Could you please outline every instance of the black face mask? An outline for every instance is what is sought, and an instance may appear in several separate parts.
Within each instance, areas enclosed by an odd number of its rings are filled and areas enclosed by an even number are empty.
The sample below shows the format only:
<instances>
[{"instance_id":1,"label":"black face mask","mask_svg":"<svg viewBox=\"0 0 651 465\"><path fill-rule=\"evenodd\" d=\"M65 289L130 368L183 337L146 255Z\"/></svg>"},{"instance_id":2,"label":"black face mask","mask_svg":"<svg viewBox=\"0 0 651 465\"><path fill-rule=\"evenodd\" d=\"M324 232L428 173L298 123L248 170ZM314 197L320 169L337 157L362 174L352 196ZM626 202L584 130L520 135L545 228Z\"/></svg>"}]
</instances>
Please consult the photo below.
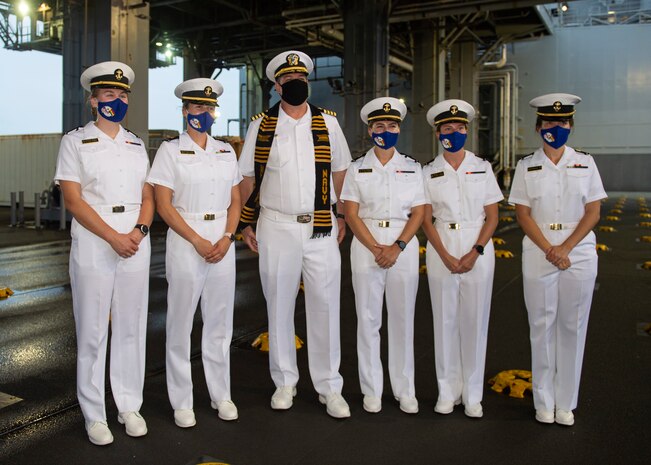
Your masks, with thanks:
<instances>
[{"instance_id":1,"label":"black face mask","mask_svg":"<svg viewBox=\"0 0 651 465\"><path fill-rule=\"evenodd\" d=\"M308 96L308 83L300 79L294 79L289 81L288 81L281 85L282 91L281 99L293 106L299 106L307 100Z\"/></svg>"}]
</instances>

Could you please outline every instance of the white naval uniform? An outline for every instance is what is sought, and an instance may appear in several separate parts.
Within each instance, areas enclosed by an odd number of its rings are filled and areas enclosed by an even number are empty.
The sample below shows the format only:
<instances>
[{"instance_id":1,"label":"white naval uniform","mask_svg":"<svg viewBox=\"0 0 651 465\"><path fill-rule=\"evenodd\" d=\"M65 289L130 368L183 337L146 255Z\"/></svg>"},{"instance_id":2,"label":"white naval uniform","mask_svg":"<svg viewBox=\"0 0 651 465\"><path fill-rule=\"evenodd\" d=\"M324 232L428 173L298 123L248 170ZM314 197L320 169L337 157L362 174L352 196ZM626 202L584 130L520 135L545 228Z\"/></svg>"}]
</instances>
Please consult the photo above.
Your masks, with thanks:
<instances>
[{"instance_id":1,"label":"white naval uniform","mask_svg":"<svg viewBox=\"0 0 651 465\"><path fill-rule=\"evenodd\" d=\"M230 346L232 335L235 282L235 247L231 246L222 260L217 263L207 263L196 251L193 245L170 228L167 233L166 250L166 275L168 282L168 302L166 326L166 373L169 398L173 409L193 409L193 403L190 353L190 341L195 311L200 298L203 323L202 338L202 360L211 401L230 400ZM198 146L185 131L178 138L163 143L159 148L147 181L173 190L172 204L188 225L202 237L214 244L224 236L228 209L231 203L231 189L242 181L234 149L228 144L208 136L205 150ZM214 214L214 220L204 220L205 214Z\"/></svg>"},{"instance_id":2,"label":"white naval uniform","mask_svg":"<svg viewBox=\"0 0 651 465\"><path fill-rule=\"evenodd\" d=\"M136 254L129 258L121 258L107 242L86 229L73 218L71 229L70 273L78 348L77 371L77 395L86 422L106 421L105 400L105 370L109 317L111 324L110 380L113 396L119 412L139 411L141 407L145 365L145 351L150 253L150 241L148 236L143 238ZM57 161L55 181L71 181L81 184L81 198L92 207L109 226L120 233L131 233L138 220L142 198L142 191L149 166L148 156L143 141L133 134L121 127L114 140L91 123L63 135ZM124 206L124 213L112 213L113 206Z\"/></svg>"},{"instance_id":3,"label":"white naval uniform","mask_svg":"<svg viewBox=\"0 0 651 465\"><path fill-rule=\"evenodd\" d=\"M312 239L312 223L297 223L297 215L314 213L315 179L315 167L310 108L299 120L291 119L280 106L277 125L260 192L261 210L256 232L258 244L261 282L267 305L269 325L269 359L271 376L276 387L296 385L299 377L294 336L294 311L301 275L304 283L307 327L307 343L310 374L316 391L323 396L341 392L343 380L339 372L341 354L339 321L341 260L337 238L337 221L332 214L332 235ZM328 130L332 154L331 171L338 172L348 169L351 156L342 131L335 117L324 113L323 117ZM254 152L261 118L251 122L239 161L241 171L244 176L254 177ZM331 203L337 201L331 177Z\"/></svg>"},{"instance_id":4,"label":"white naval uniform","mask_svg":"<svg viewBox=\"0 0 651 465\"><path fill-rule=\"evenodd\" d=\"M427 244L426 259L434 326L436 371L440 401L455 401L460 398L466 407L474 405L482 401L488 325L495 263L493 244L491 240L486 244L484 255L478 257L471 271L455 275L449 271L431 244ZM423 168L425 189L431 203L435 227L445 248L450 254L459 259L469 252L476 243L485 219L484 207L500 201L503 197L492 170L492 165L466 149L464 159L458 169L454 170L441 154Z\"/></svg>"},{"instance_id":5,"label":"white naval uniform","mask_svg":"<svg viewBox=\"0 0 651 465\"><path fill-rule=\"evenodd\" d=\"M587 327L597 268L597 260L595 234L591 231L572 250L569 255L571 266L563 272L545 259L545 254L526 235L523 240L523 269L524 295L529 319L532 354L533 393L535 409L554 412L554 408L570 411L576 407ZM538 224L543 234L552 245L561 245L585 214L585 204L607 198L595 162L590 155L579 153L567 146L557 166L552 163L541 148L518 162L508 202L531 207L531 218ZM550 224L563 224L562 230L550 230Z\"/></svg>"},{"instance_id":6,"label":"white naval uniform","mask_svg":"<svg viewBox=\"0 0 651 465\"><path fill-rule=\"evenodd\" d=\"M362 394L381 398L383 389L383 371L380 356L380 329L382 325L382 312L384 296L386 291L388 340L389 372L393 395L398 398L415 398L414 373L414 351L413 344L415 303L419 278L419 241L414 235L391 268L385 269L378 266L372 253L355 237L351 245L351 268L358 323L357 338L358 368ZM359 203L358 216L362 219L378 244L392 245L403 231L413 208L427 203L423 186L421 165L416 161L401 154L396 150L392 158L383 166L371 148L363 157L355 160L348 169L341 196L342 200Z\"/></svg>"}]
</instances>

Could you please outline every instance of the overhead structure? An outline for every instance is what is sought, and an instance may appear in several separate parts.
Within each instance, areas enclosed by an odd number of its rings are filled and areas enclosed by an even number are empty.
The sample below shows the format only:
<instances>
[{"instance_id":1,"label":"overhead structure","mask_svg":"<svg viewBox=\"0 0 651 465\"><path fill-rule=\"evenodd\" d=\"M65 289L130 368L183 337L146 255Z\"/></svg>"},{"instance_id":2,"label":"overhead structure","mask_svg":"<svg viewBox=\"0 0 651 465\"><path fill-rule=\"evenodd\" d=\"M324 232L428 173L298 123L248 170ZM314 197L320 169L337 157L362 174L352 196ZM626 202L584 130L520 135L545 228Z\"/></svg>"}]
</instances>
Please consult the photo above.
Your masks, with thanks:
<instances>
[{"instance_id":1,"label":"overhead structure","mask_svg":"<svg viewBox=\"0 0 651 465\"><path fill-rule=\"evenodd\" d=\"M265 80L263 71L269 59L284 50L299 49L314 57L337 56L344 59L342 75L335 80L343 85L335 92L345 99L345 112L341 116L352 148L356 152L364 143L363 128L346 124L365 102L377 96L391 94L392 76L408 83L413 93L404 97L414 118L410 118L414 133L413 155L419 158L430 157L435 148L431 130L422 116L433 103L448 96L477 101L478 72L489 64L499 64L505 52L504 43L552 34L552 17L540 0L435 0L380 0L371 2L360 0L162 0L97 0L90 2L79 0L0 1L0 37L6 48L17 50L33 49L64 54L64 82L66 127L82 119L83 96L73 94L73 71L103 59L122 59L130 64L136 62L154 67L173 64L177 56L184 56L184 76L210 76L218 68L245 67L246 74L241 117L245 118L266 108L272 86ZM136 69L137 81L142 85L147 72ZM111 21L98 20L108 9ZM147 105L137 104L146 112ZM131 118L143 119L130 113Z\"/></svg>"}]
</instances>

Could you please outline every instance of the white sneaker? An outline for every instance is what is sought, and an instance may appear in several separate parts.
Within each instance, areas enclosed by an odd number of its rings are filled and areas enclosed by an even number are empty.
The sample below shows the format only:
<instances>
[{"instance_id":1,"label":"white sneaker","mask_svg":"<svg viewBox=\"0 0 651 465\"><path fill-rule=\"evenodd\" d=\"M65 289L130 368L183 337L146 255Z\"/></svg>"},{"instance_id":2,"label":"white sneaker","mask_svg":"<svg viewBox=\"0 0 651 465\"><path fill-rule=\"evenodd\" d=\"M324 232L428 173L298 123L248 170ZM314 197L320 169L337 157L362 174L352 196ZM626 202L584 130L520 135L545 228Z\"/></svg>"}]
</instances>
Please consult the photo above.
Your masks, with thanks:
<instances>
[{"instance_id":1,"label":"white sneaker","mask_svg":"<svg viewBox=\"0 0 651 465\"><path fill-rule=\"evenodd\" d=\"M347 403L340 393L332 393L325 396L319 395L319 400L322 404L326 405L328 415L338 419L350 417L350 411L349 407Z\"/></svg>"},{"instance_id":2,"label":"white sneaker","mask_svg":"<svg viewBox=\"0 0 651 465\"><path fill-rule=\"evenodd\" d=\"M536 412L535 419L539 422L543 423L548 424L554 423L554 412L538 409L540 410L536 410Z\"/></svg>"},{"instance_id":3,"label":"white sneaker","mask_svg":"<svg viewBox=\"0 0 651 465\"><path fill-rule=\"evenodd\" d=\"M283 386L277 388L273 395L271 399L271 408L275 410L286 410L291 408L293 404L293 397L296 396L296 388L292 386Z\"/></svg>"},{"instance_id":4,"label":"white sneaker","mask_svg":"<svg viewBox=\"0 0 651 465\"><path fill-rule=\"evenodd\" d=\"M418 402L415 397L409 398L405 397L403 398L396 398L399 402L400 410L406 413L411 414L415 414L419 412Z\"/></svg>"},{"instance_id":5,"label":"white sneaker","mask_svg":"<svg viewBox=\"0 0 651 465\"><path fill-rule=\"evenodd\" d=\"M88 437L91 443L100 446L107 445L113 442L113 436L108 427L107 423L102 421L94 421L96 422L87 423L86 426Z\"/></svg>"},{"instance_id":6,"label":"white sneaker","mask_svg":"<svg viewBox=\"0 0 651 465\"><path fill-rule=\"evenodd\" d=\"M566 426L572 426L574 423L574 416L572 411L568 411L560 409L556 409L555 418L555 423Z\"/></svg>"},{"instance_id":7,"label":"white sneaker","mask_svg":"<svg viewBox=\"0 0 651 465\"><path fill-rule=\"evenodd\" d=\"M225 421L230 421L238 419L238 411L234 403L230 400L224 400L216 402L211 401L211 407L218 411L218 417Z\"/></svg>"},{"instance_id":8,"label":"white sneaker","mask_svg":"<svg viewBox=\"0 0 651 465\"><path fill-rule=\"evenodd\" d=\"M483 410L480 402L476 404L468 406L465 406L464 412L466 416L473 418L481 418L483 415Z\"/></svg>"},{"instance_id":9,"label":"white sneaker","mask_svg":"<svg viewBox=\"0 0 651 465\"><path fill-rule=\"evenodd\" d=\"M196 420L195 415L192 409L174 409L174 420L176 425L181 428L187 428L192 427L196 425Z\"/></svg>"},{"instance_id":10,"label":"white sneaker","mask_svg":"<svg viewBox=\"0 0 651 465\"><path fill-rule=\"evenodd\" d=\"M138 437L143 436L147 434L147 426L145 421L143 417L138 412L134 411L128 412L122 412L118 414L118 422L125 425L126 434L132 437Z\"/></svg>"},{"instance_id":11,"label":"white sneaker","mask_svg":"<svg viewBox=\"0 0 651 465\"><path fill-rule=\"evenodd\" d=\"M447 401L439 399L436 404L434 410L436 413L443 414L449 414L453 412L454 407L461 403L460 399L453 401Z\"/></svg>"},{"instance_id":12,"label":"white sneaker","mask_svg":"<svg viewBox=\"0 0 651 465\"><path fill-rule=\"evenodd\" d=\"M372 396L364 396L363 401L363 406L364 410L370 413L376 413L380 412L382 407L380 398Z\"/></svg>"}]
</instances>

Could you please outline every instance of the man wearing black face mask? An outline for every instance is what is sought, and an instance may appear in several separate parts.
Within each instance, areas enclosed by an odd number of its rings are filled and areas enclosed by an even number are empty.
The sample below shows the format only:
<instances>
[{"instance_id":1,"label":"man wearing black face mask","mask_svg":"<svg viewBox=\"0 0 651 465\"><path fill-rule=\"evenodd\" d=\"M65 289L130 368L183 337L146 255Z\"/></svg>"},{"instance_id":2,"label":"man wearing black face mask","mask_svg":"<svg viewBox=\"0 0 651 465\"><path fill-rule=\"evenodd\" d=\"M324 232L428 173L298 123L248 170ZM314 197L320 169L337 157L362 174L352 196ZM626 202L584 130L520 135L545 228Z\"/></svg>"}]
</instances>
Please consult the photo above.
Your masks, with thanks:
<instances>
[{"instance_id":1,"label":"man wearing black face mask","mask_svg":"<svg viewBox=\"0 0 651 465\"><path fill-rule=\"evenodd\" d=\"M344 237L343 203L337 210L341 213L335 218L333 207L339 196L351 157L345 138L333 112L319 108L307 102L308 92L307 77L313 68L312 60L300 51L286 51L272 59L266 69L267 77L274 82L281 101L268 110L254 117L248 131L239 162L244 179L241 185L243 205L240 226L246 244L259 255L260 276L267 304L269 324L269 359L271 375L276 388L270 404L274 410L291 409L298 379L293 317L296 298L302 274L305 290L308 354L311 377L321 403L325 404L328 414L336 418L350 417L349 407L341 395L343 380L339 373L340 355L339 315L341 262L338 244Z\"/></svg>"}]
</instances>

